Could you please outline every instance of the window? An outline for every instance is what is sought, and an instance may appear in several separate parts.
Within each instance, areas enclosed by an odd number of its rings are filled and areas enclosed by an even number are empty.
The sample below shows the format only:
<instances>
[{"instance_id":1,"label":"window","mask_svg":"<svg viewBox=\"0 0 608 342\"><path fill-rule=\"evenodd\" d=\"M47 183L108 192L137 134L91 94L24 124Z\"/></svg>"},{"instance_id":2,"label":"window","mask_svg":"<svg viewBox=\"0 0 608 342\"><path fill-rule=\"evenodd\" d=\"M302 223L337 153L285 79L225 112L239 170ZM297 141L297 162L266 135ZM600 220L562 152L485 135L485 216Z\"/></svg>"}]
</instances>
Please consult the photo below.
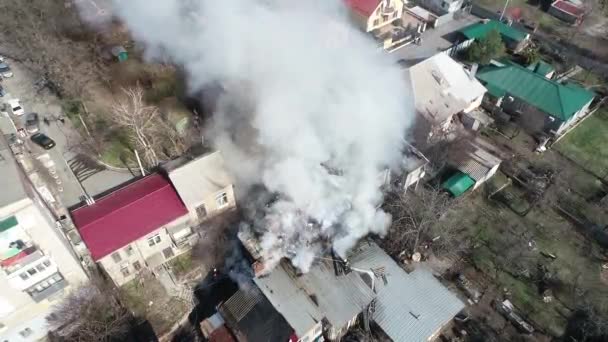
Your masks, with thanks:
<instances>
[{"instance_id":1,"label":"window","mask_svg":"<svg viewBox=\"0 0 608 342\"><path fill-rule=\"evenodd\" d=\"M148 239L148 243L151 248L153 246L160 243L161 242L161 238L159 234L157 234L149 238Z\"/></svg>"},{"instance_id":2,"label":"window","mask_svg":"<svg viewBox=\"0 0 608 342\"><path fill-rule=\"evenodd\" d=\"M140 270L141 269L141 265L139 261L135 261L133 264L133 267L136 272Z\"/></svg>"},{"instance_id":3,"label":"window","mask_svg":"<svg viewBox=\"0 0 608 342\"><path fill-rule=\"evenodd\" d=\"M30 277L29 276L28 274L24 272L24 273L19 274L19 276L20 276L22 280L26 280Z\"/></svg>"},{"instance_id":4,"label":"window","mask_svg":"<svg viewBox=\"0 0 608 342\"><path fill-rule=\"evenodd\" d=\"M47 260L43 262L43 264L45 267L49 267L51 266L51 262Z\"/></svg>"},{"instance_id":5,"label":"window","mask_svg":"<svg viewBox=\"0 0 608 342\"><path fill-rule=\"evenodd\" d=\"M379 24L379 20L377 19L373 21L373 26L377 26Z\"/></svg>"},{"instance_id":6,"label":"window","mask_svg":"<svg viewBox=\"0 0 608 342\"><path fill-rule=\"evenodd\" d=\"M174 255L173 251L171 247L170 247L163 249L163 254L166 260L167 259L168 259L174 256Z\"/></svg>"},{"instance_id":7,"label":"window","mask_svg":"<svg viewBox=\"0 0 608 342\"><path fill-rule=\"evenodd\" d=\"M216 196L216 202L218 206L218 207L222 207L228 204L228 198L227 193L224 192L217 195Z\"/></svg>"},{"instance_id":8,"label":"window","mask_svg":"<svg viewBox=\"0 0 608 342\"><path fill-rule=\"evenodd\" d=\"M121 271L122 275L126 277L127 276L131 273L130 272L128 266L123 266L121 269Z\"/></svg>"},{"instance_id":9,"label":"window","mask_svg":"<svg viewBox=\"0 0 608 342\"><path fill-rule=\"evenodd\" d=\"M45 269L45 267L41 264L40 264L36 266L36 269L40 272L44 271Z\"/></svg>"},{"instance_id":10,"label":"window","mask_svg":"<svg viewBox=\"0 0 608 342\"><path fill-rule=\"evenodd\" d=\"M125 248L125 252L127 255L128 256L132 256L134 252L133 247L130 245Z\"/></svg>"},{"instance_id":11,"label":"window","mask_svg":"<svg viewBox=\"0 0 608 342\"><path fill-rule=\"evenodd\" d=\"M29 275L35 275L37 273L36 269L32 268L30 269L28 269L27 272Z\"/></svg>"},{"instance_id":12,"label":"window","mask_svg":"<svg viewBox=\"0 0 608 342\"><path fill-rule=\"evenodd\" d=\"M116 262L116 263L121 261L122 259L119 252L117 251L118 252L114 252L111 256L114 262Z\"/></svg>"},{"instance_id":13,"label":"window","mask_svg":"<svg viewBox=\"0 0 608 342\"><path fill-rule=\"evenodd\" d=\"M201 206L196 207L196 213L200 220L200 218L202 218L206 217L207 213L207 212L206 208L204 204L200 205Z\"/></svg>"},{"instance_id":14,"label":"window","mask_svg":"<svg viewBox=\"0 0 608 342\"><path fill-rule=\"evenodd\" d=\"M18 333L24 338L25 338L29 337L33 332L32 329L28 327Z\"/></svg>"}]
</instances>

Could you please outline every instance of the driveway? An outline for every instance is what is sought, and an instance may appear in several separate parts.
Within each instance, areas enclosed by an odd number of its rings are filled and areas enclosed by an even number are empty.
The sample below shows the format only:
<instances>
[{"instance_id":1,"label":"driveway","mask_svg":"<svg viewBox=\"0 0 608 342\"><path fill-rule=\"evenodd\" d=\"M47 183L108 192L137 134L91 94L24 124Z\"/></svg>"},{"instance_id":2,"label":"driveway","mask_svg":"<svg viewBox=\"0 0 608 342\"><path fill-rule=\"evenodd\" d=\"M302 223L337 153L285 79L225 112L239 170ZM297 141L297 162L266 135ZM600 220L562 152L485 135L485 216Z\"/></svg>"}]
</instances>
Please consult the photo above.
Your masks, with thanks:
<instances>
[{"instance_id":1,"label":"driveway","mask_svg":"<svg viewBox=\"0 0 608 342\"><path fill-rule=\"evenodd\" d=\"M71 207L83 201L86 192L90 196L98 195L121 184L129 181L137 176L127 171L123 172L111 170L95 162L93 158L75 152L74 146L77 146L82 138L67 118L63 122L58 119L62 116L61 101L45 89L37 91L35 85L36 78L28 71L17 63L9 60L10 65L14 72L14 77L3 80L3 85L8 94L0 101L10 98L19 98L26 113L35 112L39 114L40 120L40 131L56 141L56 146L50 150L46 151L30 142L29 137L25 139L34 158L43 154L48 153L55 164L61 184L54 186L64 206ZM19 117L11 116L17 126L24 124L25 116ZM48 119L48 124L45 123L44 118Z\"/></svg>"}]
</instances>

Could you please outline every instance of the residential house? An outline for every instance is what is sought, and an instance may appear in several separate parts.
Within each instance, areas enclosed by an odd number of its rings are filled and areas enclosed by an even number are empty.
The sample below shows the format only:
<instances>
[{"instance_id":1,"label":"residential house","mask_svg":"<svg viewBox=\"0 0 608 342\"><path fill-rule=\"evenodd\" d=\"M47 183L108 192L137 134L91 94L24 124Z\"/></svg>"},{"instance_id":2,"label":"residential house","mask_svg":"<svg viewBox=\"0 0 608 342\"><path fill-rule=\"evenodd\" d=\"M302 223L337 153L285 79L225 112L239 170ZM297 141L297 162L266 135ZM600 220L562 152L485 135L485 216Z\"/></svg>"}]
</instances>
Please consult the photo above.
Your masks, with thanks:
<instances>
[{"instance_id":1,"label":"residential house","mask_svg":"<svg viewBox=\"0 0 608 342\"><path fill-rule=\"evenodd\" d=\"M479 107L486 91L485 87L473 76L474 71L467 71L463 66L445 54L440 53L409 68L408 76L412 86L416 112L420 118L416 123L416 127L413 131L415 140L418 146L422 147L440 139L442 135L449 131L453 116L460 113L468 113Z\"/></svg>"},{"instance_id":2,"label":"residential house","mask_svg":"<svg viewBox=\"0 0 608 342\"><path fill-rule=\"evenodd\" d=\"M585 12L584 8L570 1L562 0L556 0L550 5L548 12L555 17L573 25L580 25L583 19Z\"/></svg>"},{"instance_id":3,"label":"residential house","mask_svg":"<svg viewBox=\"0 0 608 342\"><path fill-rule=\"evenodd\" d=\"M530 134L547 134L551 136L559 136L580 118L586 114L595 96L592 92L572 83L563 84L547 78L542 75L510 61L495 62L479 70L476 76L488 88L487 105L500 108L517 119L520 125L524 127Z\"/></svg>"},{"instance_id":4,"label":"residential house","mask_svg":"<svg viewBox=\"0 0 608 342\"><path fill-rule=\"evenodd\" d=\"M400 188L406 190L413 185L417 186L418 182L423 179L426 174L425 168L429 161L420 151L410 144L407 144L402 152L402 159L401 164L396 172L390 172L387 180L387 184L395 180Z\"/></svg>"},{"instance_id":5,"label":"residential house","mask_svg":"<svg viewBox=\"0 0 608 342\"><path fill-rule=\"evenodd\" d=\"M351 16L361 29L367 32L371 32L375 30L391 24L401 18L404 8L404 0L345 0L351 12Z\"/></svg>"},{"instance_id":6,"label":"residential house","mask_svg":"<svg viewBox=\"0 0 608 342\"><path fill-rule=\"evenodd\" d=\"M251 288L239 290L225 302L221 303L218 307L218 311L221 316L228 327L232 331L238 342L276 341L277 342L294 342L298 341L293 329L254 284L251 284ZM307 340L310 342L318 342L314 340Z\"/></svg>"},{"instance_id":7,"label":"residential house","mask_svg":"<svg viewBox=\"0 0 608 342\"><path fill-rule=\"evenodd\" d=\"M440 283L428 269L421 267L416 268L413 272L407 273L388 255L375 243L368 241L364 241L351 251L348 259L353 268L368 272L359 274L373 289L376 294L373 309L369 317L370 321L377 325L390 340L397 342L422 341L433 341L441 331L465 305L457 296Z\"/></svg>"},{"instance_id":8,"label":"residential house","mask_svg":"<svg viewBox=\"0 0 608 342\"><path fill-rule=\"evenodd\" d=\"M485 19L481 21L463 28L459 30L460 33L464 38L459 44L458 50L469 46L473 41L482 39L487 36L488 33L495 30L499 32L506 47L515 52L521 51L525 47L526 47L530 40L530 35L504 23L496 20Z\"/></svg>"},{"instance_id":9,"label":"residential house","mask_svg":"<svg viewBox=\"0 0 608 342\"><path fill-rule=\"evenodd\" d=\"M372 290L357 272L351 272L342 276L336 276L333 262L326 260L321 260L317 263L306 273L302 273L291 265L290 261L284 260L266 275L259 275L254 278L255 283L270 302L294 330L299 341L314 341L320 337L325 329L328 340L339 340L357 322L361 313L367 311L375 296Z\"/></svg>"},{"instance_id":10,"label":"residential house","mask_svg":"<svg viewBox=\"0 0 608 342\"><path fill-rule=\"evenodd\" d=\"M192 222L201 222L229 210L234 210L236 207L236 202L233 181L226 169L223 157L219 151L212 151L203 154L192 159L187 157L180 158L162 165L181 199L188 209Z\"/></svg>"},{"instance_id":11,"label":"residential house","mask_svg":"<svg viewBox=\"0 0 608 342\"><path fill-rule=\"evenodd\" d=\"M448 155L448 165L456 170L442 185L442 187L456 197L461 195L470 189L475 190L494 175L497 172L502 160L498 157L499 151L488 142L479 138L471 140L464 139L454 143L450 147Z\"/></svg>"},{"instance_id":12,"label":"residential house","mask_svg":"<svg viewBox=\"0 0 608 342\"><path fill-rule=\"evenodd\" d=\"M351 17L355 23L362 31L370 33L378 41L385 50L391 52L403 46L414 42L421 32L426 29L426 23L423 17L405 8L405 1L401 0L345 0L350 11Z\"/></svg>"},{"instance_id":13,"label":"residential house","mask_svg":"<svg viewBox=\"0 0 608 342\"><path fill-rule=\"evenodd\" d=\"M348 254L348 262L331 255L318 259L307 273L302 273L295 269L288 260L284 260L267 274L255 276L254 281L268 300L294 330L299 341L339 340L358 320L363 320L364 325L376 324L387 337L394 341L422 341L431 340L438 335L441 330L464 306L462 302L446 288L427 270L420 268L408 274L379 247L373 242L363 241Z\"/></svg>"},{"instance_id":14,"label":"residential house","mask_svg":"<svg viewBox=\"0 0 608 342\"><path fill-rule=\"evenodd\" d=\"M51 328L47 326L46 318L52 311L52 306L60 302L69 291L87 280L87 275L62 232L56 225L56 220L49 211L38 193L17 165L3 135L0 137L0 188L2 192L0 199L0 281L0 341L22 342L29 341L38 341L44 339Z\"/></svg>"},{"instance_id":15,"label":"residential house","mask_svg":"<svg viewBox=\"0 0 608 342\"><path fill-rule=\"evenodd\" d=\"M199 236L191 229L192 221L188 210L169 181L160 174L155 173L140 179L96 200L94 204L87 205L70 211L73 221L91 254L92 258L118 287L135 278L142 269L154 270L169 260L189 250Z\"/></svg>"}]
</instances>

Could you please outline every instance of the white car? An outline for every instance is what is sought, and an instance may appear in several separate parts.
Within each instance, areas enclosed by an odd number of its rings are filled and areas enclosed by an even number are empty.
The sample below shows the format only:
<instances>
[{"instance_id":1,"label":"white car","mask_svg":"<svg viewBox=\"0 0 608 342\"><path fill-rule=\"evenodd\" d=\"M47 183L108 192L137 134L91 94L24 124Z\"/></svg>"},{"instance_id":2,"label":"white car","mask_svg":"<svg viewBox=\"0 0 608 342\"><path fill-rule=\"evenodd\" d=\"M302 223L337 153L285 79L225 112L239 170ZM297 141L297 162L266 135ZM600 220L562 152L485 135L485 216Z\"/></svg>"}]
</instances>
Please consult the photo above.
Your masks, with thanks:
<instances>
[{"instance_id":1,"label":"white car","mask_svg":"<svg viewBox=\"0 0 608 342\"><path fill-rule=\"evenodd\" d=\"M7 101L9 107L14 115L19 116L23 115L25 112L21 105L19 101L19 99L12 99Z\"/></svg>"}]
</instances>

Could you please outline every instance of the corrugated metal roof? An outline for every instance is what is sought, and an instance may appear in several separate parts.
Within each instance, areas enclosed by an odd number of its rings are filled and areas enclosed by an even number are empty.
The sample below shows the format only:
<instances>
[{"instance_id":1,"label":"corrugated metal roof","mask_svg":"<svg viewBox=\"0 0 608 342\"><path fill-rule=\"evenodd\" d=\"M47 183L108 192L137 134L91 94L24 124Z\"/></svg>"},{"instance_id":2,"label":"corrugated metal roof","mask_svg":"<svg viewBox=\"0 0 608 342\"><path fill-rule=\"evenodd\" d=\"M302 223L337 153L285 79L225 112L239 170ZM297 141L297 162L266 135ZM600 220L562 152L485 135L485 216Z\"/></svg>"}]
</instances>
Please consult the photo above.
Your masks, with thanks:
<instances>
[{"instance_id":1,"label":"corrugated metal roof","mask_svg":"<svg viewBox=\"0 0 608 342\"><path fill-rule=\"evenodd\" d=\"M425 341L464 308L464 304L452 293L435 278L431 272L423 268L419 268L408 274L389 256L378 246L374 243L362 242L350 258L351 265L357 268L375 271L376 274L383 273L386 280L386 285L381 277L375 278L375 285L377 293L375 311L371 317L393 341L398 342Z\"/></svg>"},{"instance_id":2,"label":"corrugated metal roof","mask_svg":"<svg viewBox=\"0 0 608 342\"><path fill-rule=\"evenodd\" d=\"M449 158L449 164L469 176L476 181L478 181L485 177L490 170L501 163L501 159L497 157L485 149L484 146L485 142L479 138L474 141L462 141L453 145L450 149Z\"/></svg>"},{"instance_id":3,"label":"corrugated metal roof","mask_svg":"<svg viewBox=\"0 0 608 342\"><path fill-rule=\"evenodd\" d=\"M370 304L374 297L372 290L363 280L357 272L352 272L346 275L336 276L331 262L323 261L312 267L309 272L298 276L288 269L289 265L282 263L265 276L253 278L255 282L268 299L294 329L298 336L303 336L318 322L325 318L334 327L342 327Z\"/></svg>"},{"instance_id":4,"label":"corrugated metal roof","mask_svg":"<svg viewBox=\"0 0 608 342\"><path fill-rule=\"evenodd\" d=\"M248 341L264 342L287 341L293 330L281 315L256 287L252 286L251 288L238 290L229 300L219 306L218 310L224 319L226 323L235 333L240 341L243 336Z\"/></svg>"},{"instance_id":5,"label":"corrugated metal roof","mask_svg":"<svg viewBox=\"0 0 608 342\"><path fill-rule=\"evenodd\" d=\"M155 173L140 179L96 200L95 204L84 206L71 211L72 218L91 254L92 258L96 261L138 239L189 213L172 186L162 175Z\"/></svg>"},{"instance_id":6,"label":"corrugated metal roof","mask_svg":"<svg viewBox=\"0 0 608 342\"><path fill-rule=\"evenodd\" d=\"M493 95L508 94L520 99L525 102L558 119L565 121L569 119L594 98L595 94L592 92L575 85L564 85L549 79L533 71L527 69L509 61L505 61L499 65L490 65L482 68L477 72L476 77L483 82Z\"/></svg>"}]
</instances>

